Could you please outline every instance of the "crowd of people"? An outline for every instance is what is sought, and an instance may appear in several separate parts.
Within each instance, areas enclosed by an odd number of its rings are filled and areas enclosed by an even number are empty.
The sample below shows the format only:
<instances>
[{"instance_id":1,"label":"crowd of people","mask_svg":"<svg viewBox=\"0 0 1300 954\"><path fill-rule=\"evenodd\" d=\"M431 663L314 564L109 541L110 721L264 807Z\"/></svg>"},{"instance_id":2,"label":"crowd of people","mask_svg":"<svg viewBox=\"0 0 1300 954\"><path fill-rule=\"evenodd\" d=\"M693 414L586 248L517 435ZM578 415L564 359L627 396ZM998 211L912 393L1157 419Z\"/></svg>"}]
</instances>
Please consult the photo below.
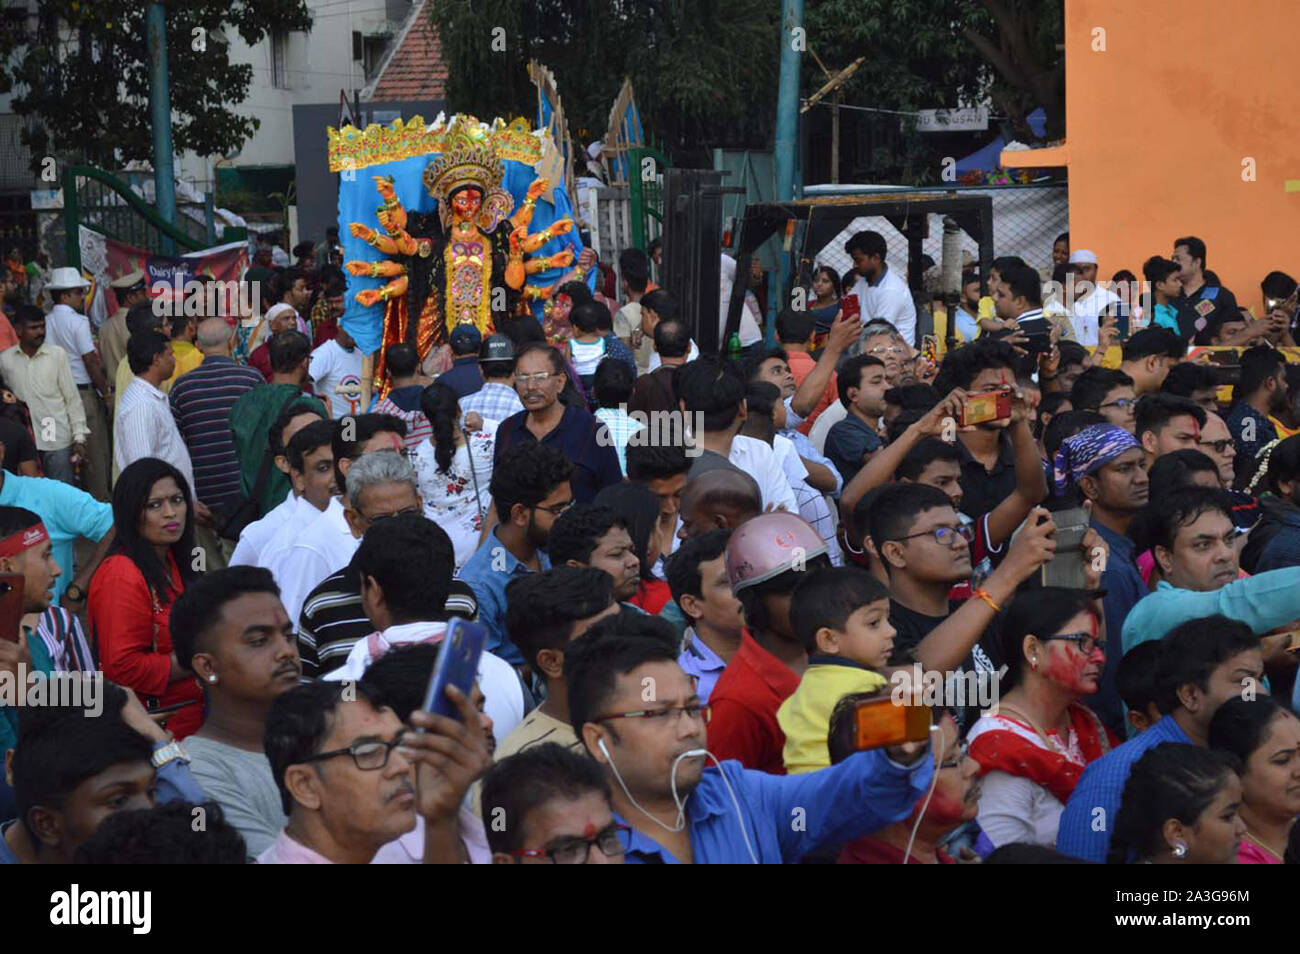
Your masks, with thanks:
<instances>
[{"instance_id":1,"label":"crowd of people","mask_svg":"<svg viewBox=\"0 0 1300 954\"><path fill-rule=\"evenodd\" d=\"M1097 282L1098 257L1058 237L1049 273L1011 256L966 272L957 308L911 289L875 231L848 238L849 275L819 265L765 340L762 288L745 292L739 328L718 355L699 352L688 313L642 250L626 249L596 287L564 285L546 319L501 318L489 335L462 324L436 356L393 343L375 382L341 319L345 289L335 233L278 264L266 249L247 272L258 316L168 314L137 271L112 282L118 310L96 329L83 312L87 284L76 269L56 268L42 281L47 310L9 287L0 361L0 570L22 594L12 633L0 633L0 678L103 677L102 712L78 703L0 706L0 750L12 750L0 792L0 862L275 863L1277 863L1300 860L1293 824L1300 807L1300 639L1300 379L1286 360L1297 316L1297 282L1277 271L1264 278L1265 315L1253 317L1206 267L1206 243L1186 236L1142 267L1148 294ZM447 689L451 716L425 711L425 692L453 620L479 624L487 638L472 692ZM737 263L724 255L717 319L724 329ZM1187 355L1203 345L1235 346L1226 364ZM679 429L648 429L652 414L677 416Z\"/></svg>"}]
</instances>

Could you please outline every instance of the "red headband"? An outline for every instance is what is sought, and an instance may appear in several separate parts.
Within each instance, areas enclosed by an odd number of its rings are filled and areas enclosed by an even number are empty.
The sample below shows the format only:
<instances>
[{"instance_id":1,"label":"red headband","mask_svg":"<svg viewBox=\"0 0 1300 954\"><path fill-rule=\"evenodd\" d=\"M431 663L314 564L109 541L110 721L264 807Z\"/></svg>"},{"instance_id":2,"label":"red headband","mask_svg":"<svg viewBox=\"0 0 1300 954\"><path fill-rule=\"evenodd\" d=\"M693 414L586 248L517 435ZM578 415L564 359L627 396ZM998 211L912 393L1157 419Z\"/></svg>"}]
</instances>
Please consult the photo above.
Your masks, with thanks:
<instances>
[{"instance_id":1,"label":"red headband","mask_svg":"<svg viewBox=\"0 0 1300 954\"><path fill-rule=\"evenodd\" d=\"M16 556L48 540L49 535L42 521L24 530L19 531L0 541L0 559Z\"/></svg>"}]
</instances>

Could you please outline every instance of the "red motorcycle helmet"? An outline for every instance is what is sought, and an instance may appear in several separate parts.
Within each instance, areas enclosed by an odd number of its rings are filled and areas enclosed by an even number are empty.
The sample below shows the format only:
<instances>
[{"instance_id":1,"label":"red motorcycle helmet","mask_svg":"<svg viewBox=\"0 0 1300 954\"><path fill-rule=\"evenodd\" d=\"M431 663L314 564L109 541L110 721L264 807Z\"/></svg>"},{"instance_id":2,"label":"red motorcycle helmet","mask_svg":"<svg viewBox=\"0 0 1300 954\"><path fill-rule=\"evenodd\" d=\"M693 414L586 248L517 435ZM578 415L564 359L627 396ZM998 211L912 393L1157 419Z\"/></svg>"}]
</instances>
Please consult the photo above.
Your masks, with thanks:
<instances>
[{"instance_id":1,"label":"red motorcycle helmet","mask_svg":"<svg viewBox=\"0 0 1300 954\"><path fill-rule=\"evenodd\" d=\"M795 514L780 511L758 515L748 520L732 533L725 552L725 561L731 586L734 593L772 579L829 552L826 543L809 523Z\"/></svg>"}]
</instances>

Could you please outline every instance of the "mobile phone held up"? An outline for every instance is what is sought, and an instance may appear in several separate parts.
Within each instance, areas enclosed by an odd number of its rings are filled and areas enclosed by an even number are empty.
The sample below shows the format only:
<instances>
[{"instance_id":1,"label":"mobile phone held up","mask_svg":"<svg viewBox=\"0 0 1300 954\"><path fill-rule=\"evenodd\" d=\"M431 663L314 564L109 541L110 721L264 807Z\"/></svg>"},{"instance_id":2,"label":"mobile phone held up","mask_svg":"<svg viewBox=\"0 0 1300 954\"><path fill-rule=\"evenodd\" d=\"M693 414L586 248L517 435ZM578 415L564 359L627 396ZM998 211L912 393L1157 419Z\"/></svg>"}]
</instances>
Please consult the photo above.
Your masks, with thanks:
<instances>
[{"instance_id":1,"label":"mobile phone held up","mask_svg":"<svg viewBox=\"0 0 1300 954\"><path fill-rule=\"evenodd\" d=\"M0 573L0 639L15 643L19 641L21 630L21 621L23 614L24 578L23 574L7 573Z\"/></svg>"},{"instance_id":2,"label":"mobile phone held up","mask_svg":"<svg viewBox=\"0 0 1300 954\"><path fill-rule=\"evenodd\" d=\"M1011 415L1011 388L1000 388L995 390L968 395L961 408L958 422L959 426L969 426L984 423L1009 419Z\"/></svg>"},{"instance_id":3,"label":"mobile phone held up","mask_svg":"<svg viewBox=\"0 0 1300 954\"><path fill-rule=\"evenodd\" d=\"M931 719L931 707L924 705L898 705L890 695L859 701L856 707L856 751L894 746L909 742L923 742L929 738Z\"/></svg>"},{"instance_id":4,"label":"mobile phone held up","mask_svg":"<svg viewBox=\"0 0 1300 954\"><path fill-rule=\"evenodd\" d=\"M842 319L846 320L852 317L859 317L861 313L860 301L857 294L851 293L841 297L841 311Z\"/></svg>"},{"instance_id":5,"label":"mobile phone held up","mask_svg":"<svg viewBox=\"0 0 1300 954\"><path fill-rule=\"evenodd\" d=\"M468 699L475 681L487 638L487 631L483 626L458 618L453 618L440 645L440 651L421 706L424 711L462 721L460 712L446 694L446 687L455 685Z\"/></svg>"},{"instance_id":6,"label":"mobile phone held up","mask_svg":"<svg viewBox=\"0 0 1300 954\"><path fill-rule=\"evenodd\" d=\"M1051 517L1056 527L1056 549L1054 555L1040 570L1041 585L1045 587L1061 587L1073 589L1082 589L1086 586L1085 555L1081 549L1083 538L1089 527L1088 513L1082 506L1054 511Z\"/></svg>"}]
</instances>

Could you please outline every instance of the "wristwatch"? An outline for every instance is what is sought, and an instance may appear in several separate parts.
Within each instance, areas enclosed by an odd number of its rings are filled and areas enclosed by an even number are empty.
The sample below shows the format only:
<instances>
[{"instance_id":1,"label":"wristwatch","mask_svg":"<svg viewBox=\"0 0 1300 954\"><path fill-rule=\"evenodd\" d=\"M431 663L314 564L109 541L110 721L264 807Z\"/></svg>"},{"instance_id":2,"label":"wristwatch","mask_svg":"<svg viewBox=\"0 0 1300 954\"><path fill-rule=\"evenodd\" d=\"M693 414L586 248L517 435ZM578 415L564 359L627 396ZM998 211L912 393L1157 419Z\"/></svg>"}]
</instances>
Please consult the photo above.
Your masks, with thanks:
<instances>
[{"instance_id":1,"label":"wristwatch","mask_svg":"<svg viewBox=\"0 0 1300 954\"><path fill-rule=\"evenodd\" d=\"M178 741L171 741L155 750L150 758L154 769L159 769L169 762L179 759L188 764L191 760Z\"/></svg>"},{"instance_id":2,"label":"wristwatch","mask_svg":"<svg viewBox=\"0 0 1300 954\"><path fill-rule=\"evenodd\" d=\"M65 589L63 595L64 599L74 602L80 602L84 601L86 594L76 583L71 583Z\"/></svg>"}]
</instances>

